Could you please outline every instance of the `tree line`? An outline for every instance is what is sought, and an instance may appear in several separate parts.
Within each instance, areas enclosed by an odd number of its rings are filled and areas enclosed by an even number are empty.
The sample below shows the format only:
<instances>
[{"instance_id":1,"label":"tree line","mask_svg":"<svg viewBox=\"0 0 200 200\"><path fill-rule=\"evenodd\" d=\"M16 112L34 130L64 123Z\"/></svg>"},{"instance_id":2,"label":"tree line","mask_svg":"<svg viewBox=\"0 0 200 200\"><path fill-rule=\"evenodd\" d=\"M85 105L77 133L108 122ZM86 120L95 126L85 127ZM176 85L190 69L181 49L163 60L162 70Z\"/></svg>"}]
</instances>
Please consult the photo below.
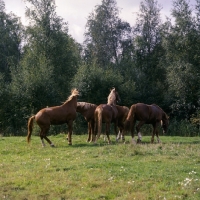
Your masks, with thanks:
<instances>
[{"instance_id":1,"label":"tree line","mask_svg":"<svg viewBox=\"0 0 200 200\"><path fill-rule=\"evenodd\" d=\"M29 24L25 27L21 22L20 18L12 13L6 13L4 0L0 0L0 130L0 134L7 135L23 135L27 133L27 121L30 116L42 108L49 106L59 105L67 99L72 88L77 88L81 94L78 100L97 104L106 103L110 88L114 86L118 91L122 100L120 105L130 106L135 103L142 102L148 104L158 104L170 117L170 129L168 134L187 136L199 135L200 113L200 0L196 0L196 5L192 9L188 0L173 0L171 12L172 19L167 17L165 21L161 20L161 7L156 0L145 0L141 1L135 24L132 28L129 23L119 18L120 9L116 0L102 0L100 5L96 5L93 11L88 14L83 44L78 43L68 32L68 24L56 12L56 5L54 0L25 0L28 4L25 11ZM84 120L79 116L75 124L75 129L81 131L85 126ZM61 126L58 130L53 128L54 133L62 131L66 128Z\"/></svg>"}]
</instances>

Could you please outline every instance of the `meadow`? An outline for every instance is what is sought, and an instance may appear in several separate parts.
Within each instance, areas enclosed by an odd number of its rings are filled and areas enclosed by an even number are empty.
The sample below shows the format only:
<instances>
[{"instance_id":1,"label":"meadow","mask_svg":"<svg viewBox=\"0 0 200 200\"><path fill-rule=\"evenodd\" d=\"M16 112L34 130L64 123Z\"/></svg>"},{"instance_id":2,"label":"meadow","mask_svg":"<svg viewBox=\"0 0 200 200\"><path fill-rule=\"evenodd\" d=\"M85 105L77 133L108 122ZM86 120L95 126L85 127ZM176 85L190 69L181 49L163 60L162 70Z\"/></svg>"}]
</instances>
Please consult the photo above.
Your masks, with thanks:
<instances>
[{"instance_id":1,"label":"meadow","mask_svg":"<svg viewBox=\"0 0 200 200\"><path fill-rule=\"evenodd\" d=\"M97 144L90 143L86 143L87 135L72 135L73 145L69 147L64 134L49 137L57 147L53 148L47 145L43 149L39 136L32 136L30 145L26 144L26 137L0 137L0 199L41 200L63 200L67 199L74 200L114 199L119 200L151 200L155 200L159 199L168 200L181 199L196 200L200 199L200 137L182 137L160 136L162 143L158 143L150 144L150 136L143 137L143 143L135 145L130 143L131 139L128 135L126 138L126 144L119 142L115 142L115 136L111 135L112 144L108 145L101 136Z\"/></svg>"}]
</instances>

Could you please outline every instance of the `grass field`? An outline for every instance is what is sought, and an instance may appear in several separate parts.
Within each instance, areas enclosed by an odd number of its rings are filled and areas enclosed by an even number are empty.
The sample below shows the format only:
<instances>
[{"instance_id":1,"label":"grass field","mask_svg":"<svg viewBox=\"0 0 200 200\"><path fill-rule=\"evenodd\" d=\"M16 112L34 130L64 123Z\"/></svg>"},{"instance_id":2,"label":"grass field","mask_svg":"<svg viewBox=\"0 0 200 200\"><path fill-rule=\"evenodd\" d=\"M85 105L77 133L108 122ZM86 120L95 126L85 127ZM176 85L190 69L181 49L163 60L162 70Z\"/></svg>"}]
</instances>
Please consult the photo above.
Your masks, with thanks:
<instances>
[{"instance_id":1,"label":"grass field","mask_svg":"<svg viewBox=\"0 0 200 200\"><path fill-rule=\"evenodd\" d=\"M109 146L101 137L97 144L86 143L87 135L73 135L73 146L68 146L64 133L56 136L50 136L50 138L57 147L53 148L48 145L44 148L41 145L40 139L36 136L32 136L30 145L27 145L25 137L0 137L0 199L9 199L36 200L45 199L54 200L105 199L127 200L137 199L135 200L157 199L170 200L179 199L200 200L200 137L174 137L160 136L162 143L158 144L149 144L150 136L143 137L143 144L133 145L128 142L132 138L126 137L127 143L115 142L115 137L111 135L111 140L114 142Z\"/></svg>"}]
</instances>

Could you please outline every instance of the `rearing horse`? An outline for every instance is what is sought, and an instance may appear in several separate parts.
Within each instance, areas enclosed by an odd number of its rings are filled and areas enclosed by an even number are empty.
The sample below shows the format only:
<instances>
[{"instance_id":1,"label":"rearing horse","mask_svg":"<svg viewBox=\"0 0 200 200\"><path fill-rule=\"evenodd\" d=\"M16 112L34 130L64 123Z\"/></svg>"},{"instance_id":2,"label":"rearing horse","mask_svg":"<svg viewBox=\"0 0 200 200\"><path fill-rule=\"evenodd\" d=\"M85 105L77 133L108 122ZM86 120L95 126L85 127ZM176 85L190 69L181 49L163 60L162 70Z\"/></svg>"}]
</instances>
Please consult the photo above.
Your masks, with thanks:
<instances>
[{"instance_id":1,"label":"rearing horse","mask_svg":"<svg viewBox=\"0 0 200 200\"><path fill-rule=\"evenodd\" d=\"M72 136L73 122L76 117L77 97L79 93L77 89L73 89L71 93L71 96L69 96L67 101L61 105L52 107L44 108L41 110L35 115L29 118L28 123L28 130L27 141L29 144L31 136L33 127L33 121L35 120L38 125L41 129L40 134L41 141L43 146L45 146L44 142L44 138L53 148L55 146L54 145L46 136L50 128L50 125L60 125L66 123L67 123L68 127L68 144L72 146L71 134Z\"/></svg>"},{"instance_id":2,"label":"rearing horse","mask_svg":"<svg viewBox=\"0 0 200 200\"><path fill-rule=\"evenodd\" d=\"M109 130L110 132L110 124L113 122L115 125L115 131L117 136L117 119L118 111L116 107L116 103L121 100L120 99L119 95L115 88L113 88L110 93L108 97L108 100L107 104L100 104L95 110L94 116L95 122L95 130L98 128L97 134L95 142L99 139L101 133L102 127L102 123L105 123L106 125L106 134L108 139L108 143L110 143Z\"/></svg>"},{"instance_id":3,"label":"rearing horse","mask_svg":"<svg viewBox=\"0 0 200 200\"><path fill-rule=\"evenodd\" d=\"M157 105L155 104L149 105L141 103L136 103L138 104L133 104L130 109L128 115L126 119L125 124L126 130L128 126L130 126L133 143L134 143L134 127L136 123L136 121L139 121L138 125L136 126L136 130L138 135L138 139L137 142L141 142L141 138L142 138L140 131L140 127L141 128L143 124L152 124L153 128L153 132L151 140L152 144L154 142L154 138L155 134L156 134L158 142L160 142L159 135L158 137L158 132L157 128L160 123L161 125L164 133L167 132L168 127L169 123L168 117L166 113Z\"/></svg>"}]
</instances>

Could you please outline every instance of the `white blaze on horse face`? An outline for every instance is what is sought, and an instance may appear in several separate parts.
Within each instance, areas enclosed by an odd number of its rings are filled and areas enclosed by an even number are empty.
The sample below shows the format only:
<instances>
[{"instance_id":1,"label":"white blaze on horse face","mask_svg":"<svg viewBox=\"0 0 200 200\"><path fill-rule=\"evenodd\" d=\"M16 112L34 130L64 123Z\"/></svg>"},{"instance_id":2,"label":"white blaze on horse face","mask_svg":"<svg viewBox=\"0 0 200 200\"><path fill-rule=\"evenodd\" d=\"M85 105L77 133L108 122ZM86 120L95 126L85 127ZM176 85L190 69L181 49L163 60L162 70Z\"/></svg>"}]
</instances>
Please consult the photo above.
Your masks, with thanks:
<instances>
[{"instance_id":1,"label":"white blaze on horse face","mask_svg":"<svg viewBox=\"0 0 200 200\"><path fill-rule=\"evenodd\" d=\"M140 132L138 132L138 139L141 140L142 138L142 136Z\"/></svg>"}]
</instances>

